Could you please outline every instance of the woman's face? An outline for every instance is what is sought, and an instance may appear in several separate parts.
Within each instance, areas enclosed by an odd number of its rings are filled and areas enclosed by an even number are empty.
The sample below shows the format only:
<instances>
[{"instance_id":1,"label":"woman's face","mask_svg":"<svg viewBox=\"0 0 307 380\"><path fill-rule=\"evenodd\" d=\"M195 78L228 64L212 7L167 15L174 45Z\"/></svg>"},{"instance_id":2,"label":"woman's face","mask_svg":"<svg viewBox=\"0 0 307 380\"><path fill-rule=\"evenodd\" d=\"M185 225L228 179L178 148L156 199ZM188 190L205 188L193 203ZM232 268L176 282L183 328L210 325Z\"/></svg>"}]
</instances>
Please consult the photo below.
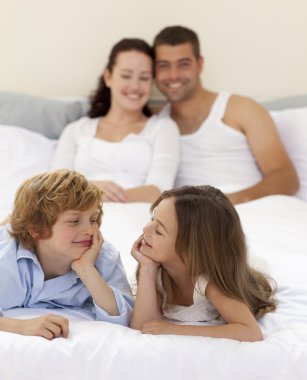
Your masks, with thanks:
<instances>
[{"instance_id":1,"label":"woman's face","mask_svg":"<svg viewBox=\"0 0 307 380\"><path fill-rule=\"evenodd\" d=\"M125 52L122 52L117 55L112 71L106 70L104 76L106 84L111 89L111 106L130 111L142 111L143 107L148 101L151 93L153 78L153 62L151 58L144 53L133 50Z\"/></svg>"}]
</instances>

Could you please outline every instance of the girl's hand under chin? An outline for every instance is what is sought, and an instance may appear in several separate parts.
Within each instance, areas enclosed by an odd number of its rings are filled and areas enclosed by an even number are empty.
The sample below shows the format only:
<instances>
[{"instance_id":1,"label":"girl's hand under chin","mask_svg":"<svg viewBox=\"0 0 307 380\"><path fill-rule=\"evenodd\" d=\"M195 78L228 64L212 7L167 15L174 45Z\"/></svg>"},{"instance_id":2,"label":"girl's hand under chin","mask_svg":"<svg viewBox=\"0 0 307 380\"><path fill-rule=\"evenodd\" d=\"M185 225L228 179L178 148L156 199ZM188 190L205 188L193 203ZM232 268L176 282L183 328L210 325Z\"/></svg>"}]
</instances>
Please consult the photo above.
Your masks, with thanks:
<instances>
[{"instance_id":1,"label":"girl's hand under chin","mask_svg":"<svg viewBox=\"0 0 307 380\"><path fill-rule=\"evenodd\" d=\"M138 262L140 266L147 265L152 265L158 267L160 266L160 263L156 261L151 258L140 252L140 249L143 243L144 238L144 234L142 234L134 243L132 247L131 254L134 259Z\"/></svg>"}]
</instances>

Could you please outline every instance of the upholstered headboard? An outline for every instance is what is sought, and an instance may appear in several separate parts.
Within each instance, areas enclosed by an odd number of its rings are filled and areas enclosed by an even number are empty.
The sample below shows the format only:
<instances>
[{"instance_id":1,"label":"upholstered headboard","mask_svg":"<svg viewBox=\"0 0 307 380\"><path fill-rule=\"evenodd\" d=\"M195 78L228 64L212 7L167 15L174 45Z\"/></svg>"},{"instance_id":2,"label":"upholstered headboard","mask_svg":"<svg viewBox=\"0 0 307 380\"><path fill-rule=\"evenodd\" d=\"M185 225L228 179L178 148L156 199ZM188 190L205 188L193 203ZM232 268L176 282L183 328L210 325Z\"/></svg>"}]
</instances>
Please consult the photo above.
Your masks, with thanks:
<instances>
[{"instance_id":1,"label":"upholstered headboard","mask_svg":"<svg viewBox=\"0 0 307 380\"><path fill-rule=\"evenodd\" d=\"M86 114L88 105L86 99L74 100L65 99L61 100L51 98L35 96L17 93L5 92L0 92L0 125L10 125L22 127L42 134L49 138L57 139L66 125L78 119Z\"/></svg>"},{"instance_id":2,"label":"upholstered headboard","mask_svg":"<svg viewBox=\"0 0 307 380\"><path fill-rule=\"evenodd\" d=\"M88 107L88 102L86 98L74 99L56 99L9 92L0 92L0 125L10 125L23 127L43 134L48 137L53 139L57 139L66 125L78 119L86 114ZM307 95L302 95L293 97L283 98L261 103L269 110L280 110L290 108L294 108L307 107ZM154 109L158 109L164 103L154 99L150 102Z\"/></svg>"},{"instance_id":3,"label":"upholstered headboard","mask_svg":"<svg viewBox=\"0 0 307 380\"><path fill-rule=\"evenodd\" d=\"M88 107L88 102L86 98L61 100L20 94L0 92L0 125L4 126L0 130L2 138L1 143L4 148L0 152L4 161L11 150L15 150L16 169L24 171L23 164L18 163L16 152L16 143L23 144L23 148L26 161L29 160L29 155L33 141L32 131L37 132L49 139L57 139L66 125L78 119L86 114ZM262 103L269 111L277 126L278 131L291 159L296 167L300 181L300 190L296 195L307 201L307 95L284 98ZM151 103L156 110L161 106L161 101L152 100ZM25 160L21 154L22 148L19 149L20 162ZM32 157L33 162L43 160L41 159ZM45 150L43 155L45 160L47 154ZM43 136L37 137L41 141ZM37 153L37 149L32 150Z\"/></svg>"}]
</instances>

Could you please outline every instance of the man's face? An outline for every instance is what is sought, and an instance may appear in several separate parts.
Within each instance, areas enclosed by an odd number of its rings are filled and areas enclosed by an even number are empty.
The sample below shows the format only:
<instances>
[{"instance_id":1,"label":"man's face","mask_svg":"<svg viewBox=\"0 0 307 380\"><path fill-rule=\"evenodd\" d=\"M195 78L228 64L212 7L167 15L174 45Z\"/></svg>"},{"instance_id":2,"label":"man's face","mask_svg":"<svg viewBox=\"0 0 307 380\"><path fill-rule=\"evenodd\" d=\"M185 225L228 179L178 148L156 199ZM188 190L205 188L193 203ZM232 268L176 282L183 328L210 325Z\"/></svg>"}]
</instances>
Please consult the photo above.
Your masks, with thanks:
<instances>
[{"instance_id":1,"label":"man's face","mask_svg":"<svg viewBox=\"0 0 307 380\"><path fill-rule=\"evenodd\" d=\"M171 102L178 102L187 100L193 96L196 91L201 85L199 75L202 69L203 61L201 57L198 59L194 56L192 46L190 43L186 43L173 46L171 45L160 45L155 48L155 56L156 54L155 66L156 84L159 89L167 98Z\"/></svg>"}]
</instances>

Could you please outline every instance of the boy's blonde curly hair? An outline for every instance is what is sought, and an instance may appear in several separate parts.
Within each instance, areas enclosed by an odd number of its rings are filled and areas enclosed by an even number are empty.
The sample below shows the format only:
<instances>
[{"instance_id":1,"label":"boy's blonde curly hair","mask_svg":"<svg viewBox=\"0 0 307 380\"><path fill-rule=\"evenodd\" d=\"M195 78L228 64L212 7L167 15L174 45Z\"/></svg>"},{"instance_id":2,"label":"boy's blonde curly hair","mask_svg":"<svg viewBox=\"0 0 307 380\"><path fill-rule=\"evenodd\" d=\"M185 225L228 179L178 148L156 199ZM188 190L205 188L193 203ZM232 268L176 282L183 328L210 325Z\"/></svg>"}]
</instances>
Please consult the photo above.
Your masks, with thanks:
<instances>
[{"instance_id":1,"label":"boy's blonde curly hair","mask_svg":"<svg viewBox=\"0 0 307 380\"><path fill-rule=\"evenodd\" d=\"M52 233L52 228L61 213L68 210L76 210L83 211L88 209L97 203L99 214L97 220L98 225L101 226L102 210L102 201L103 193L97 186L89 181L82 175L74 171L63 169L53 171L40 174L30 178L23 182L16 192L13 210L11 217L11 228L10 233L13 238L17 239L23 247L34 252L36 251L36 241L31 235L29 230L35 231L39 238L49 238Z\"/></svg>"}]
</instances>

